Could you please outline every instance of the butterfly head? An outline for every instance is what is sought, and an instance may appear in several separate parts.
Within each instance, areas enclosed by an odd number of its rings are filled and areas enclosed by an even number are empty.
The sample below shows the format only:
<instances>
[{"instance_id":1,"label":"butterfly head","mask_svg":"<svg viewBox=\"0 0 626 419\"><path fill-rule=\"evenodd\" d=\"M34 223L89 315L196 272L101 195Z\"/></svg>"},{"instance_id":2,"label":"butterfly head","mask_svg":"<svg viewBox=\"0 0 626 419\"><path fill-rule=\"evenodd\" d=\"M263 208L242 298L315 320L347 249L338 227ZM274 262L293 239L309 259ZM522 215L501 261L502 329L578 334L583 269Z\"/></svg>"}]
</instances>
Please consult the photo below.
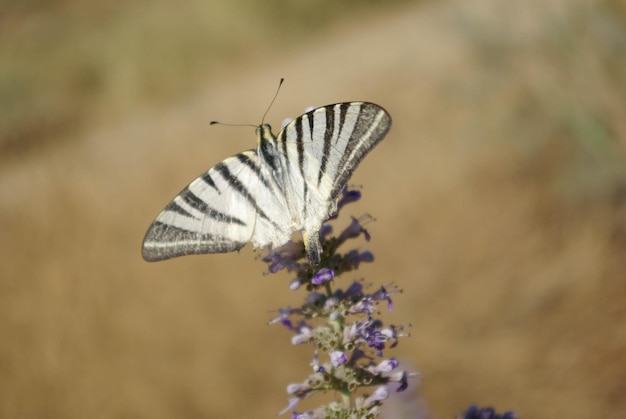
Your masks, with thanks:
<instances>
[{"instance_id":1,"label":"butterfly head","mask_svg":"<svg viewBox=\"0 0 626 419\"><path fill-rule=\"evenodd\" d=\"M275 138L274 134L272 133L271 126L265 123L260 125L256 128L256 134L260 143L270 140L274 140Z\"/></svg>"}]
</instances>

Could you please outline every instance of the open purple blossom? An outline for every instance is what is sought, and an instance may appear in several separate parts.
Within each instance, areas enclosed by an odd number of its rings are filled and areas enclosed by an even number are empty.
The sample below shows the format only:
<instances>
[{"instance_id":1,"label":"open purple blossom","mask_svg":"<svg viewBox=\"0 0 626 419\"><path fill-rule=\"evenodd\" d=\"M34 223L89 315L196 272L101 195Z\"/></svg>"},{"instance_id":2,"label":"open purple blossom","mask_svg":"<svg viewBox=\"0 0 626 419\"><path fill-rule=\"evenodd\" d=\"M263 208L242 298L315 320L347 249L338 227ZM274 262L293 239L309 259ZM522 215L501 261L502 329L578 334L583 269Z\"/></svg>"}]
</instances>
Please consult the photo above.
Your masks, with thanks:
<instances>
[{"instance_id":1,"label":"open purple blossom","mask_svg":"<svg viewBox=\"0 0 626 419\"><path fill-rule=\"evenodd\" d=\"M389 311L392 307L391 295L401 292L395 287L379 287L370 291L371 286L352 279L343 290L340 283L342 276L360 267L361 263L372 262L375 256L370 252L352 249L343 252L339 251L344 244L361 237L369 241L370 235L363 225L373 220L370 216L352 217L350 224L334 237L329 223L324 224L320 236L323 249L321 263L314 268L306 260L302 241L291 241L286 245L273 250L262 258L269 265L265 273L274 273L284 269L296 275L289 283L290 290L306 289L307 293L300 308L279 309L279 315L269 322L280 323L293 333L292 344L297 345L309 343L315 348L310 373L305 379L288 385L289 404L283 412L291 411L292 418L359 417L375 418L378 414L380 407L389 394L391 385L397 383L394 390L401 391L407 388L410 379L418 374L401 370L397 358L385 358L385 351L397 345L401 327L383 324L381 320L375 317L380 311L379 305L384 303ZM342 396L341 400L312 410L297 412L297 406L299 401L319 392L327 392L331 390ZM359 199L362 194L357 190L344 190L338 202L338 210ZM353 396L356 390L370 388L374 390L357 397Z\"/></svg>"},{"instance_id":2,"label":"open purple blossom","mask_svg":"<svg viewBox=\"0 0 626 419\"><path fill-rule=\"evenodd\" d=\"M371 216L366 215L358 219L353 217L352 216L352 221L348 227L344 229L338 238L341 243L349 239L356 238L363 234L367 242L372 238L363 226L367 222L371 221Z\"/></svg>"},{"instance_id":3,"label":"open purple blossom","mask_svg":"<svg viewBox=\"0 0 626 419\"><path fill-rule=\"evenodd\" d=\"M389 391L387 387L388 386L380 386L375 390L373 394L368 397L364 399L364 406L370 406L377 402L379 402L388 398L389 396Z\"/></svg>"},{"instance_id":4,"label":"open purple blossom","mask_svg":"<svg viewBox=\"0 0 626 419\"><path fill-rule=\"evenodd\" d=\"M341 351L332 351L330 354L331 365L336 368L337 367L346 363L348 359L345 353Z\"/></svg>"}]
</instances>

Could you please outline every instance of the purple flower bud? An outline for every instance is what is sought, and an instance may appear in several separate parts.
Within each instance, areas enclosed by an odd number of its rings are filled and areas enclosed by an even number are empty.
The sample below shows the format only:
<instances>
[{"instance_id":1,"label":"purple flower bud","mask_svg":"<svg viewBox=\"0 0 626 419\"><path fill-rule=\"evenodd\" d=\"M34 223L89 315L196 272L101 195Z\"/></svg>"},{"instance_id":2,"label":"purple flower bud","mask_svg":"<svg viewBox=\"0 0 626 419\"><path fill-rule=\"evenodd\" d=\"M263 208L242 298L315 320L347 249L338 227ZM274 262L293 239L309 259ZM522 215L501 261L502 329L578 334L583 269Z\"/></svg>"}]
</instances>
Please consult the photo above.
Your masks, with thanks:
<instances>
[{"instance_id":1,"label":"purple flower bud","mask_svg":"<svg viewBox=\"0 0 626 419\"><path fill-rule=\"evenodd\" d=\"M302 284L302 279L300 278L294 278L294 279L290 281L289 286L290 290L294 291L300 288Z\"/></svg>"},{"instance_id":2,"label":"purple flower bud","mask_svg":"<svg viewBox=\"0 0 626 419\"><path fill-rule=\"evenodd\" d=\"M322 268L314 275L313 276L311 280L311 283L315 285L319 285L325 282L330 281L334 278L334 272L332 269L326 268Z\"/></svg>"}]
</instances>

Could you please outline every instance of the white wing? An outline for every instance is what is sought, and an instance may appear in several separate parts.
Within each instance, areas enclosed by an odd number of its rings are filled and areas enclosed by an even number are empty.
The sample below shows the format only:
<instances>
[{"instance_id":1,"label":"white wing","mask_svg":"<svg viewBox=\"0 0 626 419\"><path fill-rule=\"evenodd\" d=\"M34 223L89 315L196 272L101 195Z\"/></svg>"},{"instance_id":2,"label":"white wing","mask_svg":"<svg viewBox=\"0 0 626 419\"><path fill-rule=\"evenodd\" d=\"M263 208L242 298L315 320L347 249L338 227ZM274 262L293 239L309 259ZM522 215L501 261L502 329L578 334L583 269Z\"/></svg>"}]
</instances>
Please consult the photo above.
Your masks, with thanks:
<instances>
[{"instance_id":1,"label":"white wing","mask_svg":"<svg viewBox=\"0 0 626 419\"><path fill-rule=\"evenodd\" d=\"M212 168L192 182L172 200L153 222L144 239L142 254L146 261L156 261L189 254L220 253L238 250L251 240L256 247L270 244L277 246L287 242L293 230L281 223L286 217L287 209L283 198L272 177L261 163L256 150L250 150L227 159Z\"/></svg>"},{"instance_id":2,"label":"white wing","mask_svg":"<svg viewBox=\"0 0 626 419\"><path fill-rule=\"evenodd\" d=\"M335 213L338 196L365 155L383 139L391 126L391 117L381 106L366 102L345 102L317 108L303 115L286 125L274 140L275 147L280 150L281 162L285 174L284 179L287 203L294 225L303 229L308 259L315 264L319 263L322 250L319 238L319 233L322 223Z\"/></svg>"}]
</instances>

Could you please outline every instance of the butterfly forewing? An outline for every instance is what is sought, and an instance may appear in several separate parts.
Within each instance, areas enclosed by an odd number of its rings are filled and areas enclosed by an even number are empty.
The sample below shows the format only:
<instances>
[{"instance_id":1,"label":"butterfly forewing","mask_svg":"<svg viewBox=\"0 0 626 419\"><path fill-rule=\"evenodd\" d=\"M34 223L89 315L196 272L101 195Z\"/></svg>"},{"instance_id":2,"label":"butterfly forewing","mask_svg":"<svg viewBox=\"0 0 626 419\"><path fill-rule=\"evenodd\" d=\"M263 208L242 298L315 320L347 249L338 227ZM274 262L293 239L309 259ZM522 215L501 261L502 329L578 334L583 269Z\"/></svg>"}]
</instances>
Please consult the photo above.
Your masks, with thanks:
<instances>
[{"instance_id":1,"label":"butterfly forewing","mask_svg":"<svg viewBox=\"0 0 626 419\"><path fill-rule=\"evenodd\" d=\"M321 249L319 241L319 231L323 222L335 212L337 198L361 160L385 135L390 128L391 120L387 112L377 105L365 102L346 102L318 108L301 116L288 124L277 136L278 147L283 147L283 164L289 174L288 205L294 218L305 234L305 243L309 260L315 263L319 262Z\"/></svg>"},{"instance_id":2,"label":"butterfly forewing","mask_svg":"<svg viewBox=\"0 0 626 419\"><path fill-rule=\"evenodd\" d=\"M144 239L143 254L144 260L155 261L188 254L217 253L238 250L250 241L256 247L281 245L287 242L294 231L302 229L309 260L316 265L320 260L322 250L319 235L322 223L335 212L337 197L362 159L385 135L390 128L391 120L387 112L377 105L365 102L346 102L317 108L295 119L274 137L268 125L262 125L257 130L259 144L257 149L244 152L223 161L195 180L171 201L152 224Z\"/></svg>"}]
</instances>

